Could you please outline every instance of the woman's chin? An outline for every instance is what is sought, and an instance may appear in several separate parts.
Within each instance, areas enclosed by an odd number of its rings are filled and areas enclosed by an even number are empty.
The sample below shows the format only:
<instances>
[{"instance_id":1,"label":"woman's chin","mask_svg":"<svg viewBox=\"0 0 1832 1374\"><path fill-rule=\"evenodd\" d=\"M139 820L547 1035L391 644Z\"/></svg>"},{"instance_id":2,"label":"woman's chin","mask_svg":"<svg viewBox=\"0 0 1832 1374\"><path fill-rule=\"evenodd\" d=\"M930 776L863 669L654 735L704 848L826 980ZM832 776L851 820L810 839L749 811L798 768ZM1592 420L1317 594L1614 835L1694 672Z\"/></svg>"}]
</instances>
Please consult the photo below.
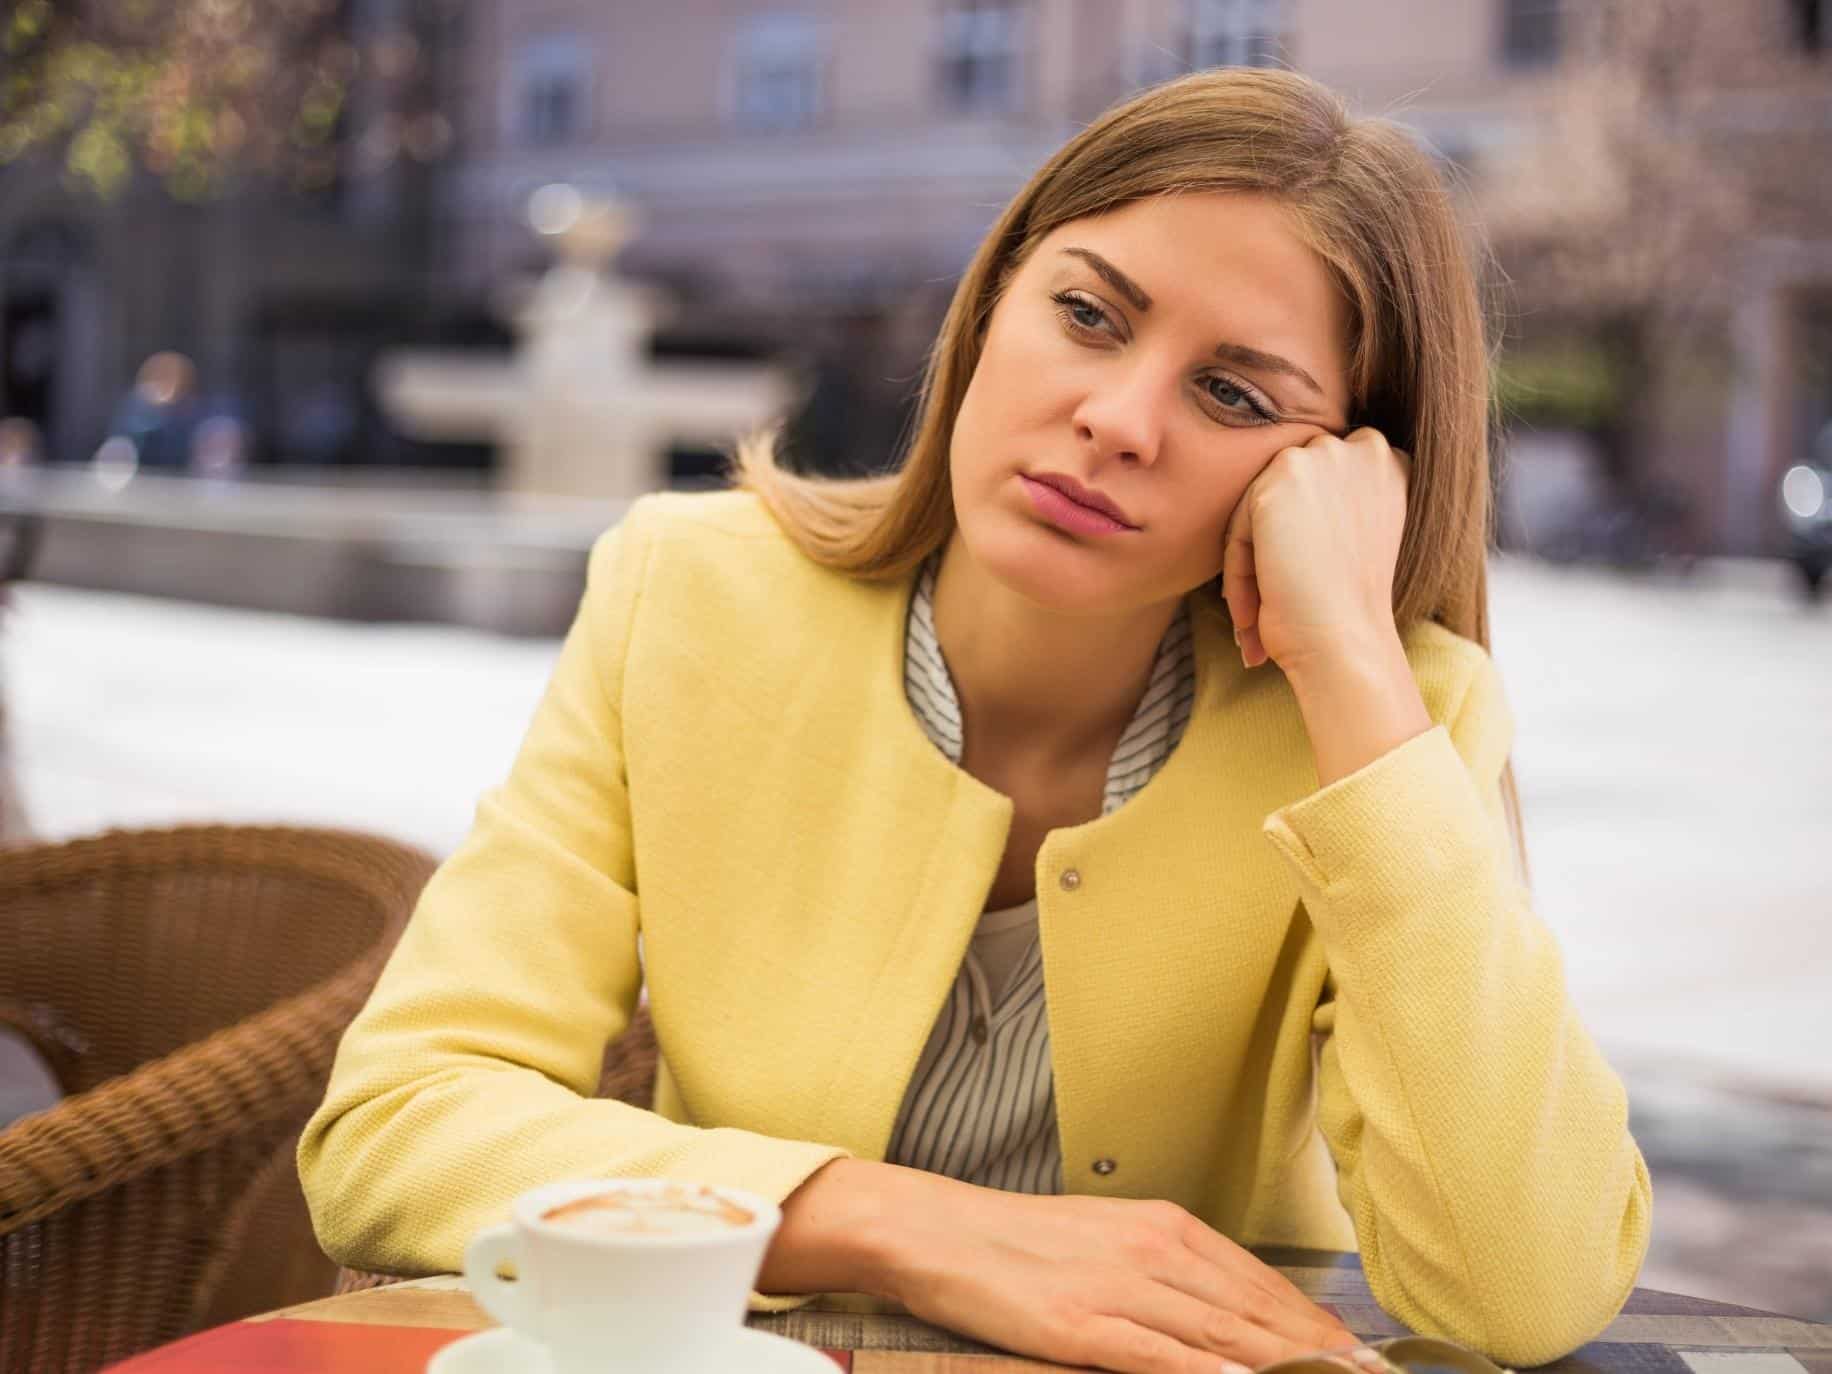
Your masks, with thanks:
<instances>
[{"instance_id":1,"label":"woman's chin","mask_svg":"<svg viewBox=\"0 0 1832 1374\"><path fill-rule=\"evenodd\" d=\"M1130 606L1122 564L1092 539L1075 537L1040 521L1020 516L999 522L997 533L971 543L974 560L990 577L1015 594L1044 609L1069 614L1108 614Z\"/></svg>"}]
</instances>

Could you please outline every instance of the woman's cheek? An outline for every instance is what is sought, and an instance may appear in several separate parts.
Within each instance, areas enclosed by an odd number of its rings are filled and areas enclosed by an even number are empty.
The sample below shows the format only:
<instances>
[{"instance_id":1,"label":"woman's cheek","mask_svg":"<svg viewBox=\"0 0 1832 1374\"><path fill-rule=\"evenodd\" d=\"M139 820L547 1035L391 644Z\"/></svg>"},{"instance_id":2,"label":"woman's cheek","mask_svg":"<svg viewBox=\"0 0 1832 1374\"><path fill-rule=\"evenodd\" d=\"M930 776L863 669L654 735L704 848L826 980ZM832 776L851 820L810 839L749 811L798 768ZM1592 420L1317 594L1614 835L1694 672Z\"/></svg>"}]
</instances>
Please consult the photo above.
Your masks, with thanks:
<instances>
[{"instance_id":1,"label":"woman's cheek","mask_svg":"<svg viewBox=\"0 0 1832 1374\"><path fill-rule=\"evenodd\" d=\"M1154 532L1160 537L1154 561L1164 577L1174 581L1194 583L1219 573L1222 563L1224 525L1206 519L1172 527L1161 521L1154 525Z\"/></svg>"}]
</instances>

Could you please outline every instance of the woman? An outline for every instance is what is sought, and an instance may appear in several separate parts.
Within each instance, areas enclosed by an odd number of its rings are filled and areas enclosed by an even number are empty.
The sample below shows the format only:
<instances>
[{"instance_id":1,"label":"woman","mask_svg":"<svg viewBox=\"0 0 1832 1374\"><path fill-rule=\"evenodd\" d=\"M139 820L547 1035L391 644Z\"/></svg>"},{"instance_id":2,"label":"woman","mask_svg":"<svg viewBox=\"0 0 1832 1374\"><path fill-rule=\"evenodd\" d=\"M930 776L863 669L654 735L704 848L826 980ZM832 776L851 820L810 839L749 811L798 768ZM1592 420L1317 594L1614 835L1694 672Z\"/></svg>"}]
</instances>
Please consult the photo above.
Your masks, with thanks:
<instances>
[{"instance_id":1,"label":"woman","mask_svg":"<svg viewBox=\"0 0 1832 1374\"><path fill-rule=\"evenodd\" d=\"M790 477L754 448L740 459L738 492L647 497L596 548L580 613L508 781L482 799L473 833L428 886L408 933L345 1043L299 1159L325 1248L342 1261L405 1272L457 1268L465 1241L523 1188L568 1175L667 1175L744 1186L783 1200L786 1219L759 1278L765 1307L817 1292L861 1292L1026 1354L1123 1371L1207 1371L1347 1343L1341 1324L1240 1248L1254 1243L1359 1248L1374 1294L1398 1319L1524 1365L1568 1352L1619 1311L1646 1247L1650 1193L1619 1085L1577 1020L1518 868L1507 709L1486 646L1487 358L1474 278L1435 171L1392 125L1353 120L1317 85L1290 73L1223 70L1147 92L1078 134L1015 198L965 274L934 352L915 441L897 475L841 485ZM646 982L664 1060L653 1113L584 1097Z\"/></svg>"}]
</instances>

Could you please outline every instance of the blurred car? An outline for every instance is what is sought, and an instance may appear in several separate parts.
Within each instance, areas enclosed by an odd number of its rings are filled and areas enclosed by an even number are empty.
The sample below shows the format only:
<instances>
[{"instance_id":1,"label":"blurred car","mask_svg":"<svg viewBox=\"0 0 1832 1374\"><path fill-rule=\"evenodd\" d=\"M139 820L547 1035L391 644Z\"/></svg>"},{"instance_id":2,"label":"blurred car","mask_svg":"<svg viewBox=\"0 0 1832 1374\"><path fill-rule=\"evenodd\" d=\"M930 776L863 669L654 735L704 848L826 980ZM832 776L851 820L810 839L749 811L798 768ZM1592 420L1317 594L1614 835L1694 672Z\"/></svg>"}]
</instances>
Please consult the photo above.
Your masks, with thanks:
<instances>
[{"instance_id":1,"label":"blurred car","mask_svg":"<svg viewBox=\"0 0 1832 1374\"><path fill-rule=\"evenodd\" d=\"M1800 572L1810 599L1822 595L1828 574L1832 569L1832 422L1820 430L1811 455L1785 472L1780 485L1779 496L1789 543L1788 556Z\"/></svg>"}]
</instances>

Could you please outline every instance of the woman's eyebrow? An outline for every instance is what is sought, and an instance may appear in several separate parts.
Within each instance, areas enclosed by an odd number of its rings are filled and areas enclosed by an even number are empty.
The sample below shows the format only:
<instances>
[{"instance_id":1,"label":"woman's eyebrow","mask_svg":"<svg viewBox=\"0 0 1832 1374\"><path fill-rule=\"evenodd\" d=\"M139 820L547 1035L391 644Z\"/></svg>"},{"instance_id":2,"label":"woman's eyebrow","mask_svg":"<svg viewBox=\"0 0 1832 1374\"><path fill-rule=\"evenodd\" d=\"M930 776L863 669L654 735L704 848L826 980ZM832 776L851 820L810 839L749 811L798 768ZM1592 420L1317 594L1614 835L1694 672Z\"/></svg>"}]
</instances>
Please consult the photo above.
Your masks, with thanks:
<instances>
[{"instance_id":1,"label":"woman's eyebrow","mask_svg":"<svg viewBox=\"0 0 1832 1374\"><path fill-rule=\"evenodd\" d=\"M1323 390L1309 373L1296 364L1280 356L1242 345L1225 342L1216 346L1215 355L1226 361L1231 361L1240 366L1290 376L1305 384L1320 398L1324 397Z\"/></svg>"},{"instance_id":2,"label":"woman's eyebrow","mask_svg":"<svg viewBox=\"0 0 1832 1374\"><path fill-rule=\"evenodd\" d=\"M1141 312L1148 312L1154 304L1151 296L1111 263L1094 251L1076 247L1066 247L1061 251L1084 261L1098 273L1106 282L1127 299L1132 306Z\"/></svg>"},{"instance_id":3,"label":"woman's eyebrow","mask_svg":"<svg viewBox=\"0 0 1832 1374\"><path fill-rule=\"evenodd\" d=\"M1289 376L1303 383L1321 398L1324 390L1306 370L1281 356L1243 345L1224 342L1216 347L1215 356L1240 366ZM1092 250L1070 246L1061 251L1085 262L1136 309L1142 313L1149 312L1153 304L1153 298L1135 282L1102 256Z\"/></svg>"}]
</instances>

